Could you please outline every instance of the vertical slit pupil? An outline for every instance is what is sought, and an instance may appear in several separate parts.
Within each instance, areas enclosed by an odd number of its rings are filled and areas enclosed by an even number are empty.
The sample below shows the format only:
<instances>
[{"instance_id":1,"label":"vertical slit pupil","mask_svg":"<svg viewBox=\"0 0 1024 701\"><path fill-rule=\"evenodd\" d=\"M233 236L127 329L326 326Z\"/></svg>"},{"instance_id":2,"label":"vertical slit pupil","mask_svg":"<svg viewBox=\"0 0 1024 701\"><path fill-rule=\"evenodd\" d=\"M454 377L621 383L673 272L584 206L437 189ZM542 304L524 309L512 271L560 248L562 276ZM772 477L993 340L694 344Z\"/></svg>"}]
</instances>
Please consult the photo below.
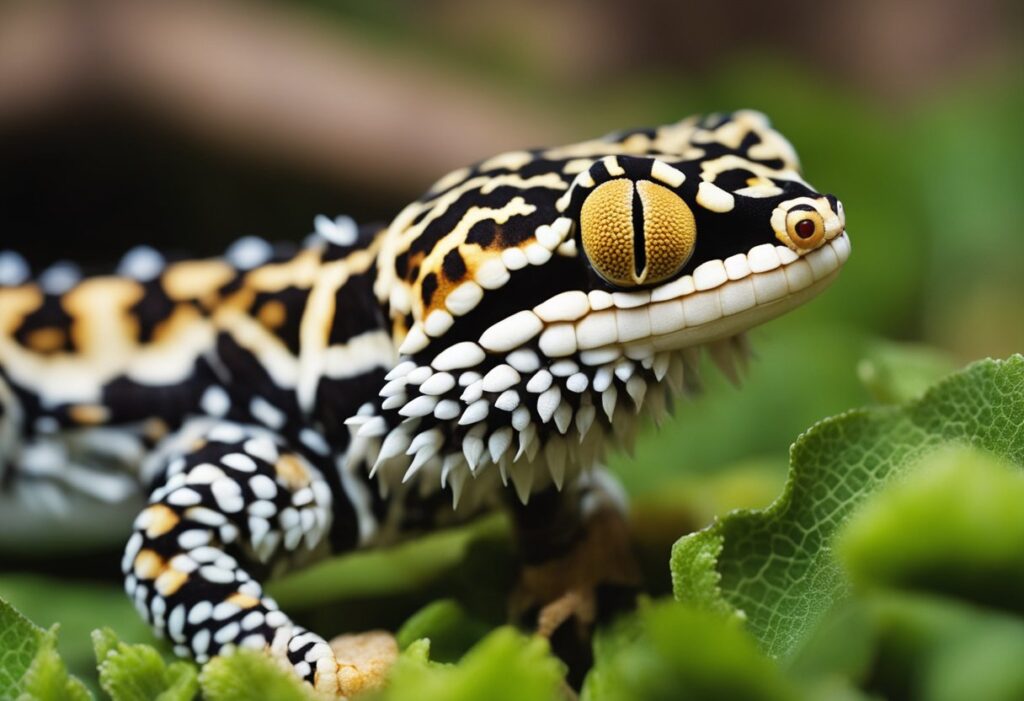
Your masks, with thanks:
<instances>
[{"instance_id":1,"label":"vertical slit pupil","mask_svg":"<svg viewBox=\"0 0 1024 701\"><path fill-rule=\"evenodd\" d=\"M634 272L635 278L639 280L647 264L644 231L644 218L643 207L639 192L634 183L632 191L632 224L634 259Z\"/></svg>"}]
</instances>

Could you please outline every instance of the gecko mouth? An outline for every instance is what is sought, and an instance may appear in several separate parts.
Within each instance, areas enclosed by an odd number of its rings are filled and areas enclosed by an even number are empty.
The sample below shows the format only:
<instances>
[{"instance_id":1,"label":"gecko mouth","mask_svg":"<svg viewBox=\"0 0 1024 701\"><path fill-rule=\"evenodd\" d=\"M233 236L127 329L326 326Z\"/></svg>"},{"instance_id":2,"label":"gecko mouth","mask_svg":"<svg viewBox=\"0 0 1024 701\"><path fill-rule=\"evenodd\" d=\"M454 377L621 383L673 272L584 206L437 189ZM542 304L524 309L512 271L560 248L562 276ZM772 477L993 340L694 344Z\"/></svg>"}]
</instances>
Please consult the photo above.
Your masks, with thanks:
<instances>
[{"instance_id":1,"label":"gecko mouth","mask_svg":"<svg viewBox=\"0 0 1024 701\"><path fill-rule=\"evenodd\" d=\"M726 259L701 264L690 274L652 289L626 292L569 291L491 325L476 341L463 341L446 348L425 365L408 359L393 368L380 392L380 404L348 420L383 490L419 475L434 477L423 482L451 486L456 504L466 484L487 482L481 475L511 479L521 500L526 501L533 490L550 483L560 488L566 476L600 461L608 444L629 446L638 425L637 414L645 407L657 422L663 418L672 396L690 388L697 349L704 346L727 376L736 379L736 361L746 360L742 333L809 300L835 279L851 248L844 230L801 256L784 247L766 243Z\"/></svg>"}]
</instances>

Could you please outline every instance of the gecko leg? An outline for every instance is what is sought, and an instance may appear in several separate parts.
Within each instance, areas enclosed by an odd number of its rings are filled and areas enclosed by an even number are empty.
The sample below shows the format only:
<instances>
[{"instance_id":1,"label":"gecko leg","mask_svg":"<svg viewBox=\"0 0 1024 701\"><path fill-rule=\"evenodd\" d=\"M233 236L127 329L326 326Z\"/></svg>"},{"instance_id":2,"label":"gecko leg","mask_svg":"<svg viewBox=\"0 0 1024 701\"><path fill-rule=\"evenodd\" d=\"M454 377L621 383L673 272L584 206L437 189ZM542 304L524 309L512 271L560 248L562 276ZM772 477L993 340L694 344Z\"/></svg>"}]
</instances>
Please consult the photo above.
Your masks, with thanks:
<instances>
[{"instance_id":1,"label":"gecko leg","mask_svg":"<svg viewBox=\"0 0 1024 701\"><path fill-rule=\"evenodd\" d=\"M264 591L261 580L279 570L309 561L327 553L334 495L320 471L278 437L262 428L223 421L197 420L188 424L166 445L161 446L143 471L154 479L149 504L137 518L122 561L126 589L140 612L159 634L171 638L176 654L202 662L232 646L263 650L289 666L318 690L344 695L374 683L342 660L341 664L325 639L295 624Z\"/></svg>"}]
</instances>

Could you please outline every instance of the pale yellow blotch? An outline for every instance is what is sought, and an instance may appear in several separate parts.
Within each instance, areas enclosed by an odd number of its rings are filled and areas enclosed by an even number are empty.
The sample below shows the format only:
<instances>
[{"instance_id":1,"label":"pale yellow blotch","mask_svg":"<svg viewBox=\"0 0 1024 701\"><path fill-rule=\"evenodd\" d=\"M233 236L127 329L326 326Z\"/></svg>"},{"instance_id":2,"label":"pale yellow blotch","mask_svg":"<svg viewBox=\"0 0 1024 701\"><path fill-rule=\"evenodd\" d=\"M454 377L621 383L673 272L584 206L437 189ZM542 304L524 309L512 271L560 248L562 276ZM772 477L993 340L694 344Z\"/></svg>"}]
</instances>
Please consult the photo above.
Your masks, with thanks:
<instances>
[{"instance_id":1,"label":"pale yellow blotch","mask_svg":"<svg viewBox=\"0 0 1024 701\"><path fill-rule=\"evenodd\" d=\"M136 556L133 566L134 573L137 578L145 580L149 580L156 579L166 568L166 564L162 557L154 551L149 549L142 549Z\"/></svg>"},{"instance_id":2,"label":"pale yellow blotch","mask_svg":"<svg viewBox=\"0 0 1024 701\"><path fill-rule=\"evenodd\" d=\"M258 320L265 326L271 329L278 329L285 323L287 316L287 310L284 304L278 300L270 300L261 306L257 314Z\"/></svg>"},{"instance_id":3,"label":"pale yellow blotch","mask_svg":"<svg viewBox=\"0 0 1024 701\"><path fill-rule=\"evenodd\" d=\"M109 410L105 407L101 405L77 405L69 408L68 413L71 420L80 425L97 425L106 422L109 418Z\"/></svg>"},{"instance_id":4,"label":"pale yellow blotch","mask_svg":"<svg viewBox=\"0 0 1024 701\"><path fill-rule=\"evenodd\" d=\"M155 504L144 510L144 517L146 525L145 532L148 538L153 539L165 534L170 531L179 523L180 519L177 513L167 506L163 504Z\"/></svg>"},{"instance_id":5,"label":"pale yellow blotch","mask_svg":"<svg viewBox=\"0 0 1024 701\"><path fill-rule=\"evenodd\" d=\"M86 279L67 293L61 301L66 312L73 318L71 333L75 346L81 354L102 358L104 362L113 363L128 356L137 345L138 321L129 310L142 299L145 291L141 284L131 279L106 276Z\"/></svg>"},{"instance_id":6,"label":"pale yellow blotch","mask_svg":"<svg viewBox=\"0 0 1024 701\"><path fill-rule=\"evenodd\" d=\"M164 290L172 300L179 301L203 299L214 293L233 279L236 274L233 268L225 262L217 259L187 261L173 264L168 267L161 280Z\"/></svg>"},{"instance_id":7,"label":"pale yellow blotch","mask_svg":"<svg viewBox=\"0 0 1024 701\"><path fill-rule=\"evenodd\" d=\"M239 592L236 592L226 598L225 601L235 605L243 609L253 608L259 604L259 600L253 596Z\"/></svg>"},{"instance_id":8,"label":"pale yellow blotch","mask_svg":"<svg viewBox=\"0 0 1024 701\"><path fill-rule=\"evenodd\" d=\"M275 470L277 477L287 485L291 491L297 491L309 485L310 481L310 476L308 471L299 458L292 454L287 453L279 457L275 465Z\"/></svg>"},{"instance_id":9,"label":"pale yellow blotch","mask_svg":"<svg viewBox=\"0 0 1024 701\"><path fill-rule=\"evenodd\" d=\"M188 574L172 568L167 568L156 580L154 585L158 593L165 598L170 596L177 592L189 579Z\"/></svg>"},{"instance_id":10,"label":"pale yellow blotch","mask_svg":"<svg viewBox=\"0 0 1024 701\"><path fill-rule=\"evenodd\" d=\"M728 192L708 181L703 181L699 184L696 199L697 203L706 209L713 212L722 213L731 212L735 205L735 200L732 194Z\"/></svg>"},{"instance_id":11,"label":"pale yellow blotch","mask_svg":"<svg viewBox=\"0 0 1024 701\"><path fill-rule=\"evenodd\" d=\"M63 329L56 327L44 327L35 330L29 333L26 338L26 345L35 352L42 353L51 353L62 349L67 341L67 334Z\"/></svg>"}]
</instances>

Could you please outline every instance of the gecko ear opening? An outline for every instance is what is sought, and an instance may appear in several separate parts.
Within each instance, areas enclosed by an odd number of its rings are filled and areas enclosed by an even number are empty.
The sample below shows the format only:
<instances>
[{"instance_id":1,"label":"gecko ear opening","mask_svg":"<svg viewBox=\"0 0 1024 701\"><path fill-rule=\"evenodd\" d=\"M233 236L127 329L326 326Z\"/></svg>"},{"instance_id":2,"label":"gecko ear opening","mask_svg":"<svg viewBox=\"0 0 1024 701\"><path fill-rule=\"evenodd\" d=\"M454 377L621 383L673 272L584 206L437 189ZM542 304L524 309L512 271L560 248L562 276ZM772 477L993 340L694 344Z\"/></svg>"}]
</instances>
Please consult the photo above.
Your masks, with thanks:
<instances>
[{"instance_id":1,"label":"gecko ear opening","mask_svg":"<svg viewBox=\"0 0 1024 701\"><path fill-rule=\"evenodd\" d=\"M617 178L601 184L588 194L580 209L580 232L583 249L595 272L607 282L618 287L631 287L658 283L671 277L683 267L692 255L696 241L696 224L692 211L682 198L668 188L647 180L634 181L627 178Z\"/></svg>"}]
</instances>

